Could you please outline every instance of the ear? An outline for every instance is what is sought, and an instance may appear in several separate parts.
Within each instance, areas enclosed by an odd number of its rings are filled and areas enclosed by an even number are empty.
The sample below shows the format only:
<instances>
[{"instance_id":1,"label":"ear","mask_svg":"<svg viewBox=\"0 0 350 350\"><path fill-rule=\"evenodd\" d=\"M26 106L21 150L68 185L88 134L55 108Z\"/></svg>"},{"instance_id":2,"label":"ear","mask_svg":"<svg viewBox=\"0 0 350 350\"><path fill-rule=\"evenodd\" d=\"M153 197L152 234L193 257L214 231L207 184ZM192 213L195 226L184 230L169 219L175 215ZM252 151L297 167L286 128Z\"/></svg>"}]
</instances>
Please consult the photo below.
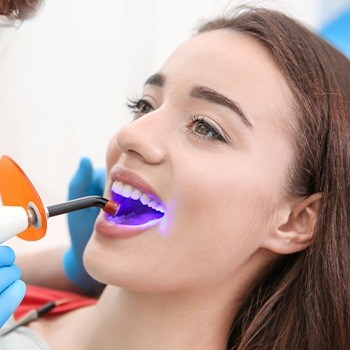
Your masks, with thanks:
<instances>
[{"instance_id":1,"label":"ear","mask_svg":"<svg viewBox=\"0 0 350 350\"><path fill-rule=\"evenodd\" d=\"M277 213L278 221L274 226L275 226L269 234L265 243L264 247L278 254L289 254L304 250L313 242L319 201L322 195L321 193L315 193L301 200L295 202L291 204L288 209L284 208L280 213Z\"/></svg>"}]
</instances>

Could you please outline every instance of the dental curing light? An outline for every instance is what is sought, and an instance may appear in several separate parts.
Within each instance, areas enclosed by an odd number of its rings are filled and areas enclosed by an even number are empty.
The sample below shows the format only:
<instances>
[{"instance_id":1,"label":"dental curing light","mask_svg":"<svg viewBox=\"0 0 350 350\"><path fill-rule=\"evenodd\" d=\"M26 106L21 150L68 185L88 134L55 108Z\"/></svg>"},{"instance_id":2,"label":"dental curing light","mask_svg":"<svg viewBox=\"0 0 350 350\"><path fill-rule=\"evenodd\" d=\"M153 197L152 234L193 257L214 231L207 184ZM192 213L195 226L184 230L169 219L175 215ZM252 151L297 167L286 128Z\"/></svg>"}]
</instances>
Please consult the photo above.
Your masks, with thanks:
<instances>
[{"instance_id":1,"label":"dental curing light","mask_svg":"<svg viewBox=\"0 0 350 350\"><path fill-rule=\"evenodd\" d=\"M28 241L32 241L40 239L45 236L47 228L47 218L90 207L99 207L109 214L114 216L118 213L119 206L116 202L97 196L91 196L80 198L60 204L49 206L45 208L40 197L31 182L23 171L14 160L7 156L2 156L0 160L0 193L3 204L0 208L0 244L16 235L21 238Z\"/></svg>"}]
</instances>

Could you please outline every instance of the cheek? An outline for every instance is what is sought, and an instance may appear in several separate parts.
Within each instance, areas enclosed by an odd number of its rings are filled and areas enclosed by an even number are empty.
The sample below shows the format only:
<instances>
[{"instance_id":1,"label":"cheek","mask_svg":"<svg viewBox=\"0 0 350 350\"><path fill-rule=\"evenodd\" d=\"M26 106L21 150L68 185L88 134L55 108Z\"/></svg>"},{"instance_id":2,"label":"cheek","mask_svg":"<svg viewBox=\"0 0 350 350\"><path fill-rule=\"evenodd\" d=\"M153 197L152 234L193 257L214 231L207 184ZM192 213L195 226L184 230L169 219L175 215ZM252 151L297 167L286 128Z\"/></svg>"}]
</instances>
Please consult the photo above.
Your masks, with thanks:
<instances>
[{"instance_id":1,"label":"cheek","mask_svg":"<svg viewBox=\"0 0 350 350\"><path fill-rule=\"evenodd\" d=\"M266 182L264 178L257 176L255 172L248 166L232 167L228 169L226 160L225 165L216 164L213 168L198 172L198 169L188 169L189 175L182 176L181 181L176 183L173 196L170 197L175 201L179 201L176 205L178 211L180 221L182 216L188 218L195 220L198 225L207 227L211 229L226 230L230 228L243 231L249 231L260 228L264 221L272 189L270 181ZM182 167L182 174L186 171Z\"/></svg>"},{"instance_id":2,"label":"cheek","mask_svg":"<svg viewBox=\"0 0 350 350\"><path fill-rule=\"evenodd\" d=\"M259 186L260 190L255 190L251 183L255 181L252 177L235 174L226 175L224 172L216 171L211 174L211 170L195 175L193 168L191 177L176 183L169 207L169 220L166 235L172 239L178 236L179 244L184 250L191 246L191 254L187 255L186 260L190 259L192 263L201 266L212 266L208 270L212 268L223 269L233 261L236 265L259 248L265 227L267 194L262 190L264 186Z\"/></svg>"},{"instance_id":3,"label":"cheek","mask_svg":"<svg viewBox=\"0 0 350 350\"><path fill-rule=\"evenodd\" d=\"M198 241L206 237L224 240L228 244L236 244L243 240L252 240L259 244L257 239L264 229L266 225L266 218L264 214L266 213L266 197L260 193L249 193L242 188L236 188L232 187L224 193L214 192L209 191L205 194L203 190L198 196L185 195L178 203L178 212L174 221L179 223L182 227L189 226L192 230L198 231Z\"/></svg>"},{"instance_id":4,"label":"cheek","mask_svg":"<svg viewBox=\"0 0 350 350\"><path fill-rule=\"evenodd\" d=\"M115 164L120 157L122 153L117 143L117 137L116 139L117 134L115 134L108 144L106 155L106 160L107 174L110 170Z\"/></svg>"}]
</instances>

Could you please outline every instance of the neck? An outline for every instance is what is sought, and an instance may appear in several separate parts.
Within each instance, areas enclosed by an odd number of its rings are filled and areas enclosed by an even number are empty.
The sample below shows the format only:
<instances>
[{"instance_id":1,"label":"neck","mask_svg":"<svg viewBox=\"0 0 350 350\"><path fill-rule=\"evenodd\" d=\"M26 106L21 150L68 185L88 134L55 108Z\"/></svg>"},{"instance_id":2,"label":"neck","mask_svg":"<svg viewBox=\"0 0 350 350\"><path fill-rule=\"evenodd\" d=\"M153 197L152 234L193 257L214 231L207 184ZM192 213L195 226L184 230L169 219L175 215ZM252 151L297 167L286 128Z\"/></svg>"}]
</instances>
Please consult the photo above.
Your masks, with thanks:
<instances>
[{"instance_id":1,"label":"neck","mask_svg":"<svg viewBox=\"0 0 350 350\"><path fill-rule=\"evenodd\" d=\"M131 291L112 286L107 286L95 307L82 309L80 313L68 323L73 326L70 333L74 339L70 339L71 344L76 343L74 349L90 350L102 347L106 350L113 349L134 350L142 349L193 350L200 349L223 350L227 348L227 341L234 318L253 285L265 271L271 258L269 255L264 264L258 259L252 259L245 267L241 266L234 275L218 280L209 287L198 287L194 289L175 293L145 293Z\"/></svg>"},{"instance_id":2,"label":"neck","mask_svg":"<svg viewBox=\"0 0 350 350\"><path fill-rule=\"evenodd\" d=\"M222 350L227 348L227 341L233 321L239 309L252 287L264 273L269 264L263 264L251 261L250 266L240 267L237 273L222 279L218 278L210 287L197 287L192 290L169 293L146 293L127 290L112 286L107 286L96 306L83 308L54 319L34 323L30 326L45 338L49 344L63 345L57 348L89 350L101 348L105 350L115 349L132 350L144 349L191 350L201 349ZM65 337L61 336L62 332L57 333L57 329L64 331Z\"/></svg>"},{"instance_id":3,"label":"neck","mask_svg":"<svg viewBox=\"0 0 350 350\"><path fill-rule=\"evenodd\" d=\"M90 320L86 326L85 334L89 334L86 344L86 349L97 349L102 343L105 349L200 349L222 350L226 348L226 343L233 318L237 311L235 305L239 304L233 300L225 298L216 291L207 291L200 294L184 293L180 295L153 295L127 291L114 287L108 286L102 295L97 306L91 312Z\"/></svg>"}]
</instances>

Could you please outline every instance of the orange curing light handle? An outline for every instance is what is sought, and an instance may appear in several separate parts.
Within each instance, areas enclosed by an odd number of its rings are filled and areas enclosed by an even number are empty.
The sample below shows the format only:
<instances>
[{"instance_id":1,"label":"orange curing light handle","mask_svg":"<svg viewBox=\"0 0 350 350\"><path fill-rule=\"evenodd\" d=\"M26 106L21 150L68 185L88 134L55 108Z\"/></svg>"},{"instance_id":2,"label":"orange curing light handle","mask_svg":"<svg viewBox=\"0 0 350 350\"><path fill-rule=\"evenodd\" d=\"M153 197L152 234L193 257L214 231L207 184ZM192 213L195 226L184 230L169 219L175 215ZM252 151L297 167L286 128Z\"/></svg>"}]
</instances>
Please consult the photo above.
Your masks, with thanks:
<instances>
[{"instance_id":1,"label":"orange curing light handle","mask_svg":"<svg viewBox=\"0 0 350 350\"><path fill-rule=\"evenodd\" d=\"M35 208L35 213L37 217L37 225L30 225L17 235L24 240L32 241L37 240L45 236L47 228L47 217L46 210L39 196L34 187L24 172L14 160L7 156L2 156L0 160L0 193L3 204L6 207L21 207L27 213L28 208ZM24 220L24 215L17 214L22 218L18 221Z\"/></svg>"}]
</instances>

